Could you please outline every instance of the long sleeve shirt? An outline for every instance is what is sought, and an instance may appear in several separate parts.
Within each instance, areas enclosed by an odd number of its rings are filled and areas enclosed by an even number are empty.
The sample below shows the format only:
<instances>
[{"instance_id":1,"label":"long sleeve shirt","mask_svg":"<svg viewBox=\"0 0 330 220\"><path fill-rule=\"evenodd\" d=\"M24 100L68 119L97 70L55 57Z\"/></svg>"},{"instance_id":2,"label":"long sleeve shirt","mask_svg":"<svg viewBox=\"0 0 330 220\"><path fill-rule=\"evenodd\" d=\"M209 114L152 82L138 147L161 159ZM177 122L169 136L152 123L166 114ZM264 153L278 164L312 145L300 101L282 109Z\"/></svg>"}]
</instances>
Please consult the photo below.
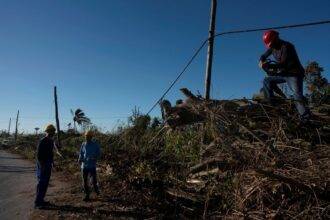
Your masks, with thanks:
<instances>
[{"instance_id":1,"label":"long sleeve shirt","mask_svg":"<svg viewBox=\"0 0 330 220\"><path fill-rule=\"evenodd\" d=\"M269 56L273 55L274 58L277 62L276 67L280 69L285 75L290 76L303 76L305 71L303 67L300 62L299 58L295 49L294 45L288 42L282 40L281 39L280 44L281 45L279 49L274 49L270 48L260 57L260 61L264 62Z\"/></svg>"},{"instance_id":2,"label":"long sleeve shirt","mask_svg":"<svg viewBox=\"0 0 330 220\"><path fill-rule=\"evenodd\" d=\"M101 153L100 152L100 147L97 143L93 141L88 141L90 142L84 142L81 146L79 156L79 161L82 162L81 167L82 169L87 168L95 168L96 166L97 159L99 159Z\"/></svg>"},{"instance_id":3,"label":"long sleeve shirt","mask_svg":"<svg viewBox=\"0 0 330 220\"><path fill-rule=\"evenodd\" d=\"M53 161L53 154L54 144L54 140L48 137L45 137L40 140L40 141L37 148L37 161L43 163L52 163Z\"/></svg>"}]
</instances>

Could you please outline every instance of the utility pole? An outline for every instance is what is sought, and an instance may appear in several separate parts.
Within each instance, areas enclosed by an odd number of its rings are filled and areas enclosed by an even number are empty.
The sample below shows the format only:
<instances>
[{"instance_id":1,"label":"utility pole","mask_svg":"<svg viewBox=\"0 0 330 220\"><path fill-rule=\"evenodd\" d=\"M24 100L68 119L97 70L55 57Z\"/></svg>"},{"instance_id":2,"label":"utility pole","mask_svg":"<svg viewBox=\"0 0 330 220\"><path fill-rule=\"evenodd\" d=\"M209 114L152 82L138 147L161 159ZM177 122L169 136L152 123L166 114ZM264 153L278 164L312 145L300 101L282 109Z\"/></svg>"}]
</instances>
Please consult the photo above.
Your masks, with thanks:
<instances>
[{"instance_id":1,"label":"utility pole","mask_svg":"<svg viewBox=\"0 0 330 220\"><path fill-rule=\"evenodd\" d=\"M17 141L18 133L18 125L19 115L19 111L18 109L16 120L15 134L14 138L16 144Z\"/></svg>"},{"instance_id":2,"label":"utility pole","mask_svg":"<svg viewBox=\"0 0 330 220\"><path fill-rule=\"evenodd\" d=\"M205 77L205 99L209 100L210 96L211 74L212 72L213 55L214 43L214 38L216 22L216 16L217 4L217 0L212 0L211 7L210 25L209 30L208 46L207 61Z\"/></svg>"},{"instance_id":3,"label":"utility pole","mask_svg":"<svg viewBox=\"0 0 330 220\"><path fill-rule=\"evenodd\" d=\"M57 88L55 85L54 89L54 93L55 109L55 114L56 124L57 134L58 144L58 148L61 148L60 133L60 126L58 112L58 107L57 92Z\"/></svg>"},{"instance_id":4,"label":"utility pole","mask_svg":"<svg viewBox=\"0 0 330 220\"><path fill-rule=\"evenodd\" d=\"M8 133L8 135L10 135L11 125L11 117L9 120Z\"/></svg>"}]
</instances>

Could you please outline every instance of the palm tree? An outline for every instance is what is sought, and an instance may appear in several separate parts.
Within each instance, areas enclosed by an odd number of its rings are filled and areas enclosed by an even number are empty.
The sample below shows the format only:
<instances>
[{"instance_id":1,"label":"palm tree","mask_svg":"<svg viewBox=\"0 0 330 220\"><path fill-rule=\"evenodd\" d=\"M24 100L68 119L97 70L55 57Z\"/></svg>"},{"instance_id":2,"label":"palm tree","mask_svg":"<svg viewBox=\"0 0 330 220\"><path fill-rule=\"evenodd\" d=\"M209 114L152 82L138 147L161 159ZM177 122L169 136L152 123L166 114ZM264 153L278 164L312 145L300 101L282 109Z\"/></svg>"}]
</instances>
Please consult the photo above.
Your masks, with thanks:
<instances>
[{"instance_id":1,"label":"palm tree","mask_svg":"<svg viewBox=\"0 0 330 220\"><path fill-rule=\"evenodd\" d=\"M80 126L85 126L90 124L91 122L91 120L87 117L83 111L84 110L82 110L78 108L74 112L71 108L71 113L73 117L74 129L76 131L77 131L76 124L78 124Z\"/></svg>"}]
</instances>

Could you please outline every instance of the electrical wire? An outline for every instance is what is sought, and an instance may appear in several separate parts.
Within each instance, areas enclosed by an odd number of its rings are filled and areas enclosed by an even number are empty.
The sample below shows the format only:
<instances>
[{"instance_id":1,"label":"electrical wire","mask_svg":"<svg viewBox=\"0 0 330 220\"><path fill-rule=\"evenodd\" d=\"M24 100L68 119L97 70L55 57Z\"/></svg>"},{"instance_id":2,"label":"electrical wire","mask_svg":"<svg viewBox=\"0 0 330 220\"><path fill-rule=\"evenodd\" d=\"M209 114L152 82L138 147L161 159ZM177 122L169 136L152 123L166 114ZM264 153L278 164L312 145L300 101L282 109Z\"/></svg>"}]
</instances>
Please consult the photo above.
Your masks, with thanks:
<instances>
[{"instance_id":1,"label":"electrical wire","mask_svg":"<svg viewBox=\"0 0 330 220\"><path fill-rule=\"evenodd\" d=\"M195 52L183 69L176 78L170 85L166 91L163 94L152 107L148 112L147 115L149 115L158 104L167 94L177 82L186 71L196 57L206 44L208 40L205 40Z\"/></svg>"},{"instance_id":2,"label":"electrical wire","mask_svg":"<svg viewBox=\"0 0 330 220\"><path fill-rule=\"evenodd\" d=\"M286 29L303 27L320 25L329 24L330 24L330 20L323 20L325 21L314 22L297 24L289 25L277 26L261 28L251 29L240 30L236 30L224 32L218 33L214 35L214 38L220 36L233 34L246 33L263 31L267 30L271 30L271 29L275 30Z\"/></svg>"}]
</instances>

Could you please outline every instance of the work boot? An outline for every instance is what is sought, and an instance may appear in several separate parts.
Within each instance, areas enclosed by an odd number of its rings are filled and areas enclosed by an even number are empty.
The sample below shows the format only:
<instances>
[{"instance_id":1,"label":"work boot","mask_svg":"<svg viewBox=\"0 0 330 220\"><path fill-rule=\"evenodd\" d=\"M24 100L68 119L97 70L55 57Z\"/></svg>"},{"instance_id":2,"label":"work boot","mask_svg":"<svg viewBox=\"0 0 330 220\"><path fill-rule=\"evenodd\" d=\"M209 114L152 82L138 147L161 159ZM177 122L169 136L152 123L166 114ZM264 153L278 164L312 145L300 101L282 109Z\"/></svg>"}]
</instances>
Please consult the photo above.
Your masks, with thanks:
<instances>
[{"instance_id":1,"label":"work boot","mask_svg":"<svg viewBox=\"0 0 330 220\"><path fill-rule=\"evenodd\" d=\"M36 209L40 209L53 205L48 201L42 201L40 202L35 202L34 208Z\"/></svg>"},{"instance_id":2,"label":"work boot","mask_svg":"<svg viewBox=\"0 0 330 220\"><path fill-rule=\"evenodd\" d=\"M274 107L277 107L280 103L281 105L281 101L284 100L279 97L273 96L275 97L273 97L268 100L270 105Z\"/></svg>"},{"instance_id":3,"label":"work boot","mask_svg":"<svg viewBox=\"0 0 330 220\"><path fill-rule=\"evenodd\" d=\"M52 204L52 203L48 201L44 201L42 202L43 206L51 206Z\"/></svg>"},{"instance_id":4,"label":"work boot","mask_svg":"<svg viewBox=\"0 0 330 220\"><path fill-rule=\"evenodd\" d=\"M34 205L34 209L42 209L45 207L43 205L39 203L35 203Z\"/></svg>"},{"instance_id":5,"label":"work boot","mask_svg":"<svg viewBox=\"0 0 330 220\"><path fill-rule=\"evenodd\" d=\"M94 192L97 194L95 195L100 196L101 194L99 190L98 190Z\"/></svg>"},{"instance_id":6,"label":"work boot","mask_svg":"<svg viewBox=\"0 0 330 220\"><path fill-rule=\"evenodd\" d=\"M308 110L306 113L300 116L300 124L303 125L308 125L310 124L311 114Z\"/></svg>"},{"instance_id":7,"label":"work boot","mask_svg":"<svg viewBox=\"0 0 330 220\"><path fill-rule=\"evenodd\" d=\"M89 195L86 194L83 199L84 202L89 202L90 200Z\"/></svg>"}]
</instances>

